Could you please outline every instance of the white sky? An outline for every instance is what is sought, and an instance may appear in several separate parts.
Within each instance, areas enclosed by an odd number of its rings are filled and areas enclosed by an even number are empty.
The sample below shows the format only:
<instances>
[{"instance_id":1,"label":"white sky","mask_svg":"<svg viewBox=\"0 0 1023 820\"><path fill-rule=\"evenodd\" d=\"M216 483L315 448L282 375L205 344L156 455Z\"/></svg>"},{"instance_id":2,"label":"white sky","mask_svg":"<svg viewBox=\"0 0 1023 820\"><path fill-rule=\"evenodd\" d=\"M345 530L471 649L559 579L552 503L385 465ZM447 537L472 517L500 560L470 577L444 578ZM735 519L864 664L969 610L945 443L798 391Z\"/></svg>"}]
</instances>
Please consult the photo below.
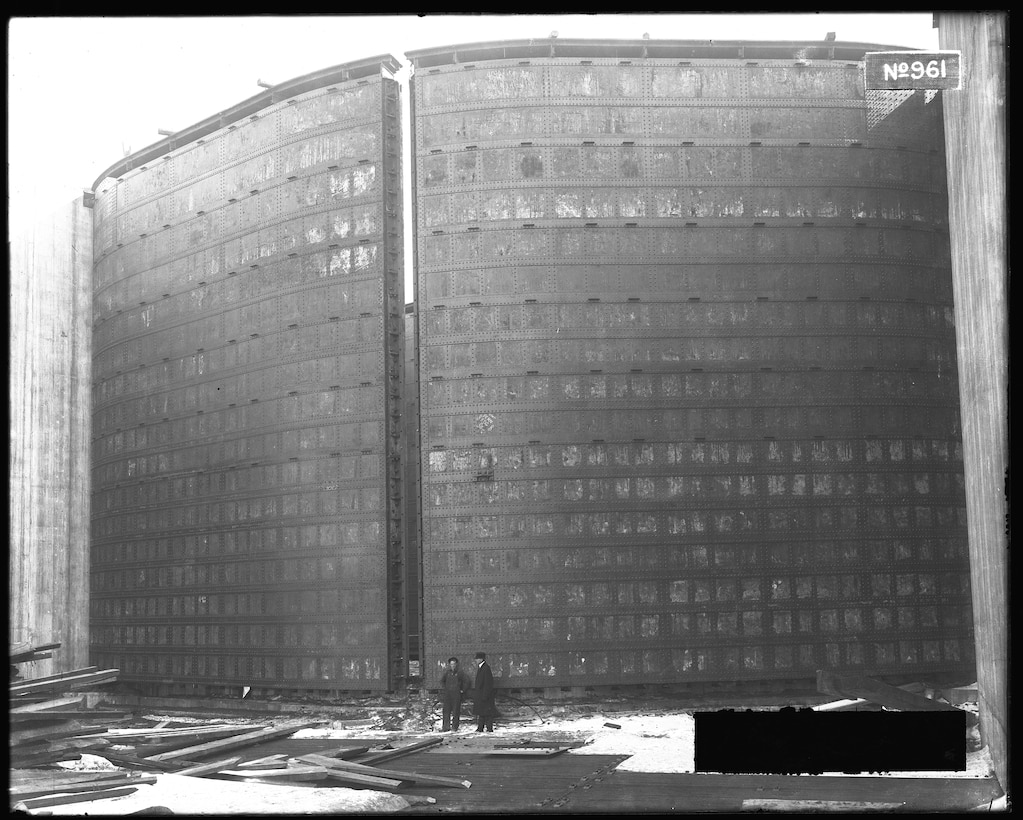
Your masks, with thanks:
<instances>
[{"instance_id":1,"label":"white sky","mask_svg":"<svg viewBox=\"0 0 1023 820\"><path fill-rule=\"evenodd\" d=\"M260 92L257 80L278 83L337 64L390 52L407 67L397 75L407 92L408 67L404 52L430 47L504 39L545 39L555 30L561 38L633 38L712 40L823 40L829 31L839 40L927 50L938 49L938 36L930 13L830 14L804 12L793 14L740 14L448 15L310 16L87 18L24 17L8 20L8 141L9 231L14 236L46 214L76 198L128 150L135 152L162 139L156 129L178 131Z\"/></svg>"}]
</instances>

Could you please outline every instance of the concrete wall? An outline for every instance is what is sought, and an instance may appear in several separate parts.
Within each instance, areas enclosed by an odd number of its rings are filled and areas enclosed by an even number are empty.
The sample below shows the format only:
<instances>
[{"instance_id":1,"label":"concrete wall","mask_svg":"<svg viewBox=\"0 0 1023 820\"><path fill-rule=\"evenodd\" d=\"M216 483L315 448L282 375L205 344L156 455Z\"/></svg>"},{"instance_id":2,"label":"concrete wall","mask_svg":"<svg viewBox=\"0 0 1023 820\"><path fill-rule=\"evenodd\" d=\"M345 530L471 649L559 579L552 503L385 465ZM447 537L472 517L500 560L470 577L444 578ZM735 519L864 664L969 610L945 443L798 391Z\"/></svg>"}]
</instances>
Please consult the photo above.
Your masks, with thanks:
<instances>
[{"instance_id":1,"label":"concrete wall","mask_svg":"<svg viewBox=\"0 0 1023 820\"><path fill-rule=\"evenodd\" d=\"M954 287L975 631L982 736L989 747L1000 782L1006 787L1007 763L1007 708L1008 544L1007 537L1008 373L1006 203L1006 16L1001 13L938 14L940 48L961 50L965 76L960 90L943 92Z\"/></svg>"},{"instance_id":2,"label":"concrete wall","mask_svg":"<svg viewBox=\"0 0 1023 820\"><path fill-rule=\"evenodd\" d=\"M89 665L89 489L90 479L92 212L79 197L10 241L9 314L10 340L9 394L10 408L10 514L9 643L62 643L50 659L20 666L26 679Z\"/></svg>"}]
</instances>

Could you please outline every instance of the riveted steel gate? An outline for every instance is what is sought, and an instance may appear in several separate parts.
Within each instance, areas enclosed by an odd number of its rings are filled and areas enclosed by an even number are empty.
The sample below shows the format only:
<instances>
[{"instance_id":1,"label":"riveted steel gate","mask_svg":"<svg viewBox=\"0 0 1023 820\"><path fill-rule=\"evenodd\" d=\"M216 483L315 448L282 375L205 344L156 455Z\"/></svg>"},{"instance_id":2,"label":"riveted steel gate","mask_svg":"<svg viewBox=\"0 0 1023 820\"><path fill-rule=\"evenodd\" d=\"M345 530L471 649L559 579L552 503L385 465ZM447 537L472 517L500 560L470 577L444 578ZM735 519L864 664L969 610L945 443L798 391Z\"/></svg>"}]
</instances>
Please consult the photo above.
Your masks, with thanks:
<instances>
[{"instance_id":1,"label":"riveted steel gate","mask_svg":"<svg viewBox=\"0 0 1023 820\"><path fill-rule=\"evenodd\" d=\"M488 650L496 673L515 686L806 677L819 668L915 674L972 666L971 620L940 102L924 93L866 97L862 80L862 48L830 44L718 44L560 41L456 46L411 52L421 417L424 656L428 676L449 656Z\"/></svg>"},{"instance_id":2,"label":"riveted steel gate","mask_svg":"<svg viewBox=\"0 0 1023 820\"><path fill-rule=\"evenodd\" d=\"M128 159L106 173L96 192L92 662L118 668L123 679L177 685L307 689L388 689L403 675L403 631L400 436L402 362L401 133L397 62L389 57L350 63L282 84Z\"/></svg>"}]
</instances>

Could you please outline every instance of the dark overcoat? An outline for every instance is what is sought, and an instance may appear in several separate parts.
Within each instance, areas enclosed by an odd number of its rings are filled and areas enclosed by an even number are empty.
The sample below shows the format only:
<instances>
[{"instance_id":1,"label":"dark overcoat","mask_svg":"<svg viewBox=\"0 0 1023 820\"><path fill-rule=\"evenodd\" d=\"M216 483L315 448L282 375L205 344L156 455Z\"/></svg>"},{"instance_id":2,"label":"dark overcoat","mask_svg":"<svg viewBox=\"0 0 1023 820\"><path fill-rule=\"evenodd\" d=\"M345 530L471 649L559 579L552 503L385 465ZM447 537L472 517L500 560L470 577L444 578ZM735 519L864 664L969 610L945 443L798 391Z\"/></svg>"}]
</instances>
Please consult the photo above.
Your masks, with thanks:
<instances>
[{"instance_id":1,"label":"dark overcoat","mask_svg":"<svg viewBox=\"0 0 1023 820\"><path fill-rule=\"evenodd\" d=\"M488 663L484 662L479 667L476 674L473 695L474 700L473 707L473 715L483 717L492 717L498 714L495 701L494 682L493 674Z\"/></svg>"}]
</instances>

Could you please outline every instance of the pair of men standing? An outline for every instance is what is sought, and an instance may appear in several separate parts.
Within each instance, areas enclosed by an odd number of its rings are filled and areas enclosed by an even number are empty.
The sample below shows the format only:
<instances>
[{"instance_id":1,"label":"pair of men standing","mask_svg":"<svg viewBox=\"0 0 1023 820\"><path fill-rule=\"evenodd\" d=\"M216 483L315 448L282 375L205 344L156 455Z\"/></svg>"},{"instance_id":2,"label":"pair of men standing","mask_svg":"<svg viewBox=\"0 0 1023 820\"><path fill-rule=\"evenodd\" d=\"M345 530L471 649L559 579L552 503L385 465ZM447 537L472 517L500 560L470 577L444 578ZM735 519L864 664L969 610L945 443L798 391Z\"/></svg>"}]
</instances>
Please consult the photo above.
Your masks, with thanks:
<instances>
[{"instance_id":1,"label":"pair of men standing","mask_svg":"<svg viewBox=\"0 0 1023 820\"><path fill-rule=\"evenodd\" d=\"M473 713L477 718L477 732L493 732L493 720L497 713L495 699L493 675L484 652L476 652L475 659L477 670L474 683L470 685L468 674L459 668L459 661L456 657L449 658L447 668L442 675L441 681L443 696L442 731L457 731L459 727L462 698L471 692L473 700Z\"/></svg>"}]
</instances>

